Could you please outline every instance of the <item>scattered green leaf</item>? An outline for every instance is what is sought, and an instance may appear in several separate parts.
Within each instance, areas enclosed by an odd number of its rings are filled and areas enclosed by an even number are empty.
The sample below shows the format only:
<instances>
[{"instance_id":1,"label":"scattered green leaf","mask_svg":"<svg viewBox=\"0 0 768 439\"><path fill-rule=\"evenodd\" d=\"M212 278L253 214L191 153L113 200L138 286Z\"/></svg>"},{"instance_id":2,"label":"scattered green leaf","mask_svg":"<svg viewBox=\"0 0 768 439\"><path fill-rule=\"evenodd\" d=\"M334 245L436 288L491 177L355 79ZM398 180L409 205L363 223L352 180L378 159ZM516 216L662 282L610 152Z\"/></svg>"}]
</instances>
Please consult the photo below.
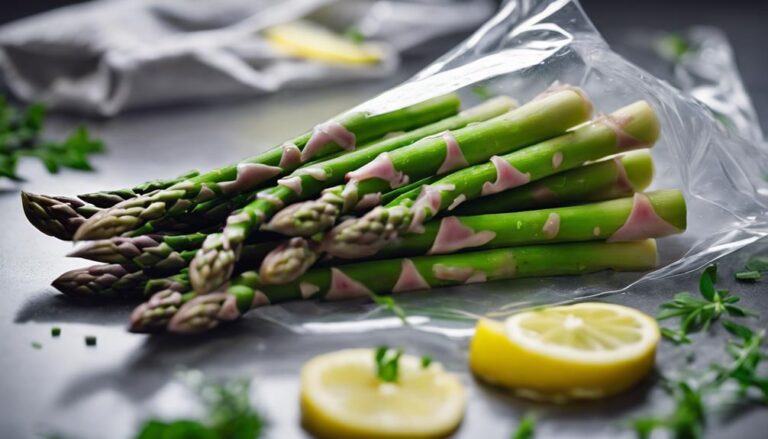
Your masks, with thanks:
<instances>
[{"instance_id":1,"label":"scattered green leaf","mask_svg":"<svg viewBox=\"0 0 768 439\"><path fill-rule=\"evenodd\" d=\"M768 257L762 256L752 256L747 262L745 266L746 269L751 271L766 272L768 271Z\"/></svg>"},{"instance_id":2,"label":"scattered green leaf","mask_svg":"<svg viewBox=\"0 0 768 439\"><path fill-rule=\"evenodd\" d=\"M97 340L96 336L90 335L89 335L85 337L85 342L86 346L96 346L97 342Z\"/></svg>"},{"instance_id":3,"label":"scattered green leaf","mask_svg":"<svg viewBox=\"0 0 768 439\"><path fill-rule=\"evenodd\" d=\"M679 318L680 322L678 329L662 328L662 335L676 343L690 343L689 334L707 329L724 314L734 317L746 317L755 315L754 311L735 305L740 301L740 297L731 294L726 290L717 290L715 286L717 279L717 269L714 264L705 269L700 278L699 288L702 299L695 297L690 292L682 292L675 295L673 300L662 304L661 310L657 316L659 321L674 318Z\"/></svg>"},{"instance_id":4,"label":"scattered green leaf","mask_svg":"<svg viewBox=\"0 0 768 439\"><path fill-rule=\"evenodd\" d=\"M42 349L42 344L39 342L32 342L31 345L34 349L38 350Z\"/></svg>"},{"instance_id":5,"label":"scattered green leaf","mask_svg":"<svg viewBox=\"0 0 768 439\"><path fill-rule=\"evenodd\" d=\"M403 350L393 350L386 346L379 346L375 352L375 360L377 372L377 375L382 382L397 382L399 371L399 360L403 353Z\"/></svg>"},{"instance_id":6,"label":"scattered green leaf","mask_svg":"<svg viewBox=\"0 0 768 439\"><path fill-rule=\"evenodd\" d=\"M421 357L421 367L423 368L427 368L431 365L432 361L432 359L430 356L426 355Z\"/></svg>"},{"instance_id":7,"label":"scattered green leaf","mask_svg":"<svg viewBox=\"0 0 768 439\"><path fill-rule=\"evenodd\" d=\"M654 430L661 429L669 431L674 438L702 438L706 420L704 404L701 391L684 381L666 381L666 388L673 395L675 402L675 409L670 415L662 417L650 417L637 419L632 422L632 427L641 439L649 438Z\"/></svg>"},{"instance_id":8,"label":"scattered green leaf","mask_svg":"<svg viewBox=\"0 0 768 439\"><path fill-rule=\"evenodd\" d=\"M692 50L689 44L684 37L676 33L667 33L657 41L655 49L658 55L671 61L678 62L688 53Z\"/></svg>"},{"instance_id":9,"label":"scattered green leaf","mask_svg":"<svg viewBox=\"0 0 768 439\"><path fill-rule=\"evenodd\" d=\"M533 438L535 434L536 420L535 416L531 414L527 414L520 422L518 426L511 436L511 439L529 439Z\"/></svg>"},{"instance_id":10,"label":"scattered green leaf","mask_svg":"<svg viewBox=\"0 0 768 439\"><path fill-rule=\"evenodd\" d=\"M104 151L103 143L90 137L87 130L83 127L78 128L62 142L55 142L41 139L41 134L46 114L45 106L38 104L32 104L22 111L9 104L6 99L0 96L0 176L16 181L24 180L16 173L20 157L34 157L41 161L50 173L56 173L62 168L67 168L90 171L92 167L88 161L89 155Z\"/></svg>"},{"instance_id":11,"label":"scattered green leaf","mask_svg":"<svg viewBox=\"0 0 768 439\"><path fill-rule=\"evenodd\" d=\"M59 337L61 333L61 328L59 327L55 327L51 328L51 336L54 337Z\"/></svg>"},{"instance_id":12,"label":"scattered green leaf","mask_svg":"<svg viewBox=\"0 0 768 439\"><path fill-rule=\"evenodd\" d=\"M758 271L745 271L743 272L737 272L735 275L736 280L744 281L755 282L761 279L761 273Z\"/></svg>"},{"instance_id":13,"label":"scattered green leaf","mask_svg":"<svg viewBox=\"0 0 768 439\"><path fill-rule=\"evenodd\" d=\"M373 301L378 304L382 306L386 309L391 312L401 320L403 324L408 325L407 316L406 312L403 309L395 300L392 296L385 296L372 293L371 296Z\"/></svg>"}]
</instances>

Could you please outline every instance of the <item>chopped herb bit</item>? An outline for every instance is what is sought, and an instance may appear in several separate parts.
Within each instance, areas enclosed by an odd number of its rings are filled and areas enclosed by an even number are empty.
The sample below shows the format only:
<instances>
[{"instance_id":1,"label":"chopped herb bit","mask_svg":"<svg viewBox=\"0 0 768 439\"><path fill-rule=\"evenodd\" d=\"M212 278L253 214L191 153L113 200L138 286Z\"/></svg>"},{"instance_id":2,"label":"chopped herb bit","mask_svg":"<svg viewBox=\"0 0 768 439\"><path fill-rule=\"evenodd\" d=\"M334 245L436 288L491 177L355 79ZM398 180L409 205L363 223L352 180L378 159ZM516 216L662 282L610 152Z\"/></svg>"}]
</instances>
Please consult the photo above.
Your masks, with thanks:
<instances>
[{"instance_id":1,"label":"chopped herb bit","mask_svg":"<svg viewBox=\"0 0 768 439\"><path fill-rule=\"evenodd\" d=\"M404 310L400 307L392 296L384 296L373 293L371 295L373 301L391 312L401 320L403 324L408 325L407 316Z\"/></svg>"},{"instance_id":2,"label":"chopped herb bit","mask_svg":"<svg viewBox=\"0 0 768 439\"><path fill-rule=\"evenodd\" d=\"M493 95L490 89L487 85L475 85L471 90L473 94L474 94L478 97L484 100L486 100L492 97Z\"/></svg>"},{"instance_id":3,"label":"chopped herb bit","mask_svg":"<svg viewBox=\"0 0 768 439\"><path fill-rule=\"evenodd\" d=\"M377 376L384 382L397 382L399 371L399 360L403 353L403 350L393 350L386 346L379 346L375 352L375 360L377 372Z\"/></svg>"},{"instance_id":4,"label":"chopped herb bit","mask_svg":"<svg viewBox=\"0 0 768 439\"><path fill-rule=\"evenodd\" d=\"M97 344L97 340L96 336L95 336L90 335L85 337L85 342L86 346L94 346Z\"/></svg>"},{"instance_id":5,"label":"chopped herb bit","mask_svg":"<svg viewBox=\"0 0 768 439\"><path fill-rule=\"evenodd\" d=\"M743 272L737 272L734 277L738 280L743 281L751 281L753 282L761 279L761 273L758 271L747 271Z\"/></svg>"},{"instance_id":6,"label":"chopped herb bit","mask_svg":"<svg viewBox=\"0 0 768 439\"><path fill-rule=\"evenodd\" d=\"M667 430L671 433L671 437L680 438L702 438L705 425L705 408L703 404L702 395L700 390L683 381L666 381L667 390L673 395L675 402L675 410L667 416L661 417L650 417L633 420L632 426L640 438L649 438L654 430L661 429Z\"/></svg>"},{"instance_id":7,"label":"chopped herb bit","mask_svg":"<svg viewBox=\"0 0 768 439\"><path fill-rule=\"evenodd\" d=\"M768 271L768 257L762 256L754 256L749 259L746 264L745 267L747 270L752 271L764 272Z\"/></svg>"},{"instance_id":8,"label":"chopped herb bit","mask_svg":"<svg viewBox=\"0 0 768 439\"><path fill-rule=\"evenodd\" d=\"M703 300L695 297L690 292L682 292L675 295L673 300L662 304L657 319L662 320L673 318L679 318L681 326L677 330L666 328L661 329L662 335L676 343L691 343L688 334L708 329L713 322L718 320L722 314L726 314L733 317L740 317L755 316L754 312L748 309L734 305L740 301L740 297L730 294L727 290L717 290L715 286L717 275L716 265L711 265L705 269L700 279L699 288Z\"/></svg>"},{"instance_id":9,"label":"chopped herb bit","mask_svg":"<svg viewBox=\"0 0 768 439\"><path fill-rule=\"evenodd\" d=\"M684 37L676 33L668 33L658 40L656 46L656 52L662 57L675 62L679 62L684 56L686 54L691 51L691 47Z\"/></svg>"},{"instance_id":10,"label":"chopped herb bit","mask_svg":"<svg viewBox=\"0 0 768 439\"><path fill-rule=\"evenodd\" d=\"M536 424L536 420L535 416L531 414L527 414L520 422L516 430L512 433L511 439L530 439L534 437Z\"/></svg>"},{"instance_id":11,"label":"chopped herb bit","mask_svg":"<svg viewBox=\"0 0 768 439\"><path fill-rule=\"evenodd\" d=\"M421 357L421 367L423 368L427 368L431 365L432 361L432 359L430 356L426 356L426 355Z\"/></svg>"},{"instance_id":12,"label":"chopped herb bit","mask_svg":"<svg viewBox=\"0 0 768 439\"><path fill-rule=\"evenodd\" d=\"M4 177L18 182L23 180L16 172L19 159L23 157L33 157L39 159L50 173L56 173L63 167L81 170L93 170L88 160L90 154L103 152L103 143L90 137L87 130L81 126L62 142L54 142L40 139L47 109L42 104L33 104L21 111L11 105L0 95L0 178Z\"/></svg>"},{"instance_id":13,"label":"chopped herb bit","mask_svg":"<svg viewBox=\"0 0 768 439\"><path fill-rule=\"evenodd\" d=\"M52 329L51 327L51 336L54 337L59 337L61 333L61 328L57 327L53 327Z\"/></svg>"},{"instance_id":14,"label":"chopped herb bit","mask_svg":"<svg viewBox=\"0 0 768 439\"><path fill-rule=\"evenodd\" d=\"M34 349L38 350L42 349L42 344L38 342L32 342L31 345Z\"/></svg>"}]
</instances>

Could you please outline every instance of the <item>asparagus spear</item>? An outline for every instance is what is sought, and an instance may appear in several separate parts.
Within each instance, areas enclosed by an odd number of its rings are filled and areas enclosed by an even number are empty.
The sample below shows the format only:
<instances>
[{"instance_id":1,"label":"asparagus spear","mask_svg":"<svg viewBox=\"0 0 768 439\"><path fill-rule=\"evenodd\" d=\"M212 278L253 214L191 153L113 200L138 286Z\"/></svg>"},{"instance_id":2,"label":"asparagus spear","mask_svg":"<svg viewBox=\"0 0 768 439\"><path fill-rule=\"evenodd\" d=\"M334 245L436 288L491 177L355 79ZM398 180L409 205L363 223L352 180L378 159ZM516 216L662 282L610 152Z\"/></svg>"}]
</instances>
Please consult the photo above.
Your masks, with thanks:
<instances>
[{"instance_id":1,"label":"asparagus spear","mask_svg":"<svg viewBox=\"0 0 768 439\"><path fill-rule=\"evenodd\" d=\"M101 191L78 195L78 198L99 208L106 208L111 207L120 202L156 191L157 190L165 189L183 181L193 178L199 175L199 171L190 171L175 178L166 180L161 179L148 181L134 187L115 190Z\"/></svg>"},{"instance_id":2,"label":"asparagus spear","mask_svg":"<svg viewBox=\"0 0 768 439\"><path fill-rule=\"evenodd\" d=\"M452 94L387 113L372 115L361 113L348 113L338 120L319 125L312 132L304 134L264 153L244 160L234 165L226 166L175 184L168 188L122 202L91 217L81 226L75 236L77 240L101 239L119 235L139 227L150 220L176 215L190 211L196 204L220 197L230 197L253 189L277 176L288 172L314 157L322 157L343 149L353 149L356 145L377 138L389 132L405 130L424 125L456 113L459 105L458 97Z\"/></svg>"},{"instance_id":3,"label":"asparagus spear","mask_svg":"<svg viewBox=\"0 0 768 439\"><path fill-rule=\"evenodd\" d=\"M68 197L39 195L26 192L21 193L23 210L29 222L36 228L47 235L56 237L62 240L71 240L74 234L83 222L98 211L97 207L87 204L80 200Z\"/></svg>"},{"instance_id":4,"label":"asparagus spear","mask_svg":"<svg viewBox=\"0 0 768 439\"><path fill-rule=\"evenodd\" d=\"M566 170L578 167L586 162L635 148L652 146L658 138L659 130L658 120L650 106L642 101L630 105L561 136L506 155L493 157L491 162L460 170L416 191L403 195L388 206L376 208L361 218L348 220L335 227L324 239L323 248L332 255L348 254L352 247L371 255L404 233L421 233L424 222L434 217L441 211L453 209L462 202L520 186Z\"/></svg>"},{"instance_id":5,"label":"asparagus spear","mask_svg":"<svg viewBox=\"0 0 768 439\"><path fill-rule=\"evenodd\" d=\"M501 116L444 134L439 137L429 137L389 153L381 153L374 161L346 176L354 181L346 185L350 189L344 200L355 200L350 205L363 200L362 194L378 194L405 184L410 180L415 180L486 160L493 154L507 152L558 134L587 118L591 110L591 104L581 93L573 90L567 90L542 97ZM225 282L230 277L239 247L250 232L283 207L283 197L268 193L241 212L229 218L223 234L209 236L190 267L190 277L193 287L199 292L207 292ZM313 179L303 177L297 190L292 190L287 187L277 189L286 196L303 191L304 183ZM355 167L348 167L336 175L351 171ZM322 174L327 179L329 173L326 169Z\"/></svg>"},{"instance_id":6,"label":"asparagus spear","mask_svg":"<svg viewBox=\"0 0 768 439\"><path fill-rule=\"evenodd\" d=\"M653 162L649 150L639 150L627 153L617 157L590 164L551 176L539 181L492 195L479 198L460 205L450 213L457 215L469 215L527 210L583 201L611 199L629 195L636 191L642 191L650 185L653 175Z\"/></svg>"},{"instance_id":7,"label":"asparagus spear","mask_svg":"<svg viewBox=\"0 0 768 439\"><path fill-rule=\"evenodd\" d=\"M656 247L654 239L619 243L592 242L542 245L496 249L465 253L370 261L335 267L314 268L292 283L280 285L262 285L256 272L245 272L232 281L226 290L192 298L178 309L168 325L169 331L184 334L193 334L213 329L222 322L234 320L249 310L260 306L293 300L300 300L318 297L328 300L335 300L365 297L373 293L399 292L515 278L583 274L609 269L620 271L645 271L656 266Z\"/></svg>"},{"instance_id":8,"label":"asparagus spear","mask_svg":"<svg viewBox=\"0 0 768 439\"><path fill-rule=\"evenodd\" d=\"M400 239L390 242L377 252L351 245L348 250L338 249L335 256L348 259L401 257L416 255L449 253L471 249L495 248L535 244L609 239L624 227L633 212L648 207L643 204L647 199L652 213L635 220L630 226L641 232L634 239L658 238L685 230L686 220L686 205L681 192L677 190L663 190L649 193L638 198L631 197L583 205L527 211L490 214L473 216L448 216L425 224L423 233L403 235ZM259 273L263 284L278 284L287 283L297 278L316 261L320 253L311 247L303 248L301 242L293 242L291 246L304 251L286 251L284 246L278 246L264 258Z\"/></svg>"}]
</instances>

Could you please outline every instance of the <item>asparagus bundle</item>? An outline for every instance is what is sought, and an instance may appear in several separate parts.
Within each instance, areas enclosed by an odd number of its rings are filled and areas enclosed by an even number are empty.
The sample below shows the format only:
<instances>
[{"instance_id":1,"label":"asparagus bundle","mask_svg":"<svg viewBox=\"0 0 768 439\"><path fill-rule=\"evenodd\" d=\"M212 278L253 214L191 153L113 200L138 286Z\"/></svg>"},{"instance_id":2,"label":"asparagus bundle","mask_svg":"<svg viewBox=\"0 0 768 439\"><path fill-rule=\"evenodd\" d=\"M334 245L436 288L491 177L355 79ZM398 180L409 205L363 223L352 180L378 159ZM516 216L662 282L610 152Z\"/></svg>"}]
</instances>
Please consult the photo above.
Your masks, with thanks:
<instances>
[{"instance_id":1,"label":"asparagus bundle","mask_svg":"<svg viewBox=\"0 0 768 439\"><path fill-rule=\"evenodd\" d=\"M536 99L504 115L453 131L448 131L437 137L427 137L418 142L391 152L381 152L374 161L354 171L372 157L352 163L343 156L330 166L306 168L290 178L294 181L283 180L283 186L262 192L254 202L229 218L223 232L208 237L190 266L190 277L193 287L199 292L207 292L227 281L231 274L240 247L251 231L257 228L283 207L285 198L293 201L304 192L307 184L319 186L329 182L329 176L335 175L339 177L350 172L353 182L346 185L351 188L348 196L357 202L365 194L378 194L405 184L409 181L444 173L486 160L495 154L511 151L561 133L586 119L591 112L591 104L579 91L565 90ZM370 167L381 170L374 178L367 178L359 185L354 181L361 180L355 173L362 177Z\"/></svg>"},{"instance_id":2,"label":"asparagus bundle","mask_svg":"<svg viewBox=\"0 0 768 439\"><path fill-rule=\"evenodd\" d=\"M448 95L387 113L372 115L361 113L350 113L337 120L318 125L312 132L306 133L266 152L234 164L217 169L180 182L156 192L122 202L91 217L80 227L75 235L76 240L101 239L119 235L137 228L148 221L189 212L196 204L219 198L231 197L252 190L314 158L326 156L341 150L353 150L356 145L375 139L391 132L406 130L436 121L457 112L459 105L458 96Z\"/></svg>"},{"instance_id":3,"label":"asparagus bundle","mask_svg":"<svg viewBox=\"0 0 768 439\"><path fill-rule=\"evenodd\" d=\"M365 297L378 293L401 292L505 279L545 276L582 274L609 269L620 271L644 271L656 266L656 245L654 240L639 241L615 243L594 242L516 247L446 255L438 255L370 261L335 267L315 268L291 283L280 285L263 285L256 272L245 272L232 281L225 291L194 297L182 305L170 320L168 328L171 332L190 334L211 330L222 322L234 320L253 308L281 302L319 297L325 300L335 300Z\"/></svg>"},{"instance_id":4,"label":"asparagus bundle","mask_svg":"<svg viewBox=\"0 0 768 439\"><path fill-rule=\"evenodd\" d=\"M586 162L628 150L652 146L658 138L659 126L655 114L648 104L641 101L623 108L610 115L575 129L564 135L503 156L494 156L490 163L471 167L455 172L430 184L402 196L385 207L376 208L361 218L348 220L335 227L324 239L324 249L332 255L340 256L351 254L374 254L387 243L397 238L404 233L422 233L423 224L443 210L452 210L464 201L501 192L581 165Z\"/></svg>"},{"instance_id":5,"label":"asparagus bundle","mask_svg":"<svg viewBox=\"0 0 768 439\"><path fill-rule=\"evenodd\" d=\"M478 250L547 243L599 240L617 241L657 238L680 232L686 228L686 205L682 194L676 190L663 190L610 201L541 210L459 217L446 217L438 221L427 223L423 234L404 235L403 239L383 248L375 258L395 258L452 253L467 250ZM134 316L132 330L139 332L161 328L160 318L167 322L181 304L196 297L194 293L185 290L169 299L169 292L160 293L161 300L152 299L139 307ZM299 247L293 260L301 261L303 256ZM260 273L259 280L262 284L276 284L267 280ZM329 264L338 267L343 261L336 260ZM296 279L290 279L280 283L287 283ZM292 265L289 259L284 265ZM556 223L557 230L552 229Z\"/></svg>"}]
</instances>

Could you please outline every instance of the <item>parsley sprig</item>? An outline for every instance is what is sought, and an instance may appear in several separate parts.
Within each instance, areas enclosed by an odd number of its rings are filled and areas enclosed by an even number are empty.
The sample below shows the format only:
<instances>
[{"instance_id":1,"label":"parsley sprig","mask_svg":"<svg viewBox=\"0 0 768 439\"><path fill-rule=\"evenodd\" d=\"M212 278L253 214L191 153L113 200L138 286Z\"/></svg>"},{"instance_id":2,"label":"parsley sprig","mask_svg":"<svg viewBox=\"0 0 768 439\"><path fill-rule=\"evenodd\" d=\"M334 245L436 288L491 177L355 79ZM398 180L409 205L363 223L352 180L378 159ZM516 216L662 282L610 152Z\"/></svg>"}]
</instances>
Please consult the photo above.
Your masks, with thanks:
<instances>
[{"instance_id":1,"label":"parsley sprig","mask_svg":"<svg viewBox=\"0 0 768 439\"><path fill-rule=\"evenodd\" d=\"M397 382L399 371L399 360L403 353L401 349L393 350L386 346L379 346L375 352L375 359L377 375L382 382Z\"/></svg>"},{"instance_id":2,"label":"parsley sprig","mask_svg":"<svg viewBox=\"0 0 768 439\"><path fill-rule=\"evenodd\" d=\"M715 288L717 277L717 265L711 265L705 269L700 278L699 285L700 299L687 292L682 292L675 295L674 299L661 305L661 310L657 316L659 321L674 318L679 318L680 322L678 329L662 328L662 335L678 344L690 343L689 334L706 330L723 315L728 315L734 317L744 317L757 315L753 311L736 305L740 301L740 297L733 295L728 290L719 290Z\"/></svg>"},{"instance_id":3,"label":"parsley sprig","mask_svg":"<svg viewBox=\"0 0 768 439\"><path fill-rule=\"evenodd\" d=\"M16 181L23 181L22 177L18 175L17 169L20 159L24 157L31 157L39 159L50 173L56 173L62 168L68 168L89 171L93 169L88 159L91 154L102 152L104 148L101 141L91 138L87 130L83 127L78 128L62 142L57 142L41 139L47 109L42 104L33 104L24 109L17 109L11 105L0 95L0 178L4 177Z\"/></svg>"},{"instance_id":4,"label":"parsley sprig","mask_svg":"<svg viewBox=\"0 0 768 439\"><path fill-rule=\"evenodd\" d=\"M250 383L247 379L233 380L222 383L215 383L205 379L198 373L190 372L181 377L187 384L197 397L205 409L206 414L202 420L186 419L167 421L154 419L146 421L136 439L255 439L261 436L265 427L265 420L250 404Z\"/></svg>"}]
</instances>

